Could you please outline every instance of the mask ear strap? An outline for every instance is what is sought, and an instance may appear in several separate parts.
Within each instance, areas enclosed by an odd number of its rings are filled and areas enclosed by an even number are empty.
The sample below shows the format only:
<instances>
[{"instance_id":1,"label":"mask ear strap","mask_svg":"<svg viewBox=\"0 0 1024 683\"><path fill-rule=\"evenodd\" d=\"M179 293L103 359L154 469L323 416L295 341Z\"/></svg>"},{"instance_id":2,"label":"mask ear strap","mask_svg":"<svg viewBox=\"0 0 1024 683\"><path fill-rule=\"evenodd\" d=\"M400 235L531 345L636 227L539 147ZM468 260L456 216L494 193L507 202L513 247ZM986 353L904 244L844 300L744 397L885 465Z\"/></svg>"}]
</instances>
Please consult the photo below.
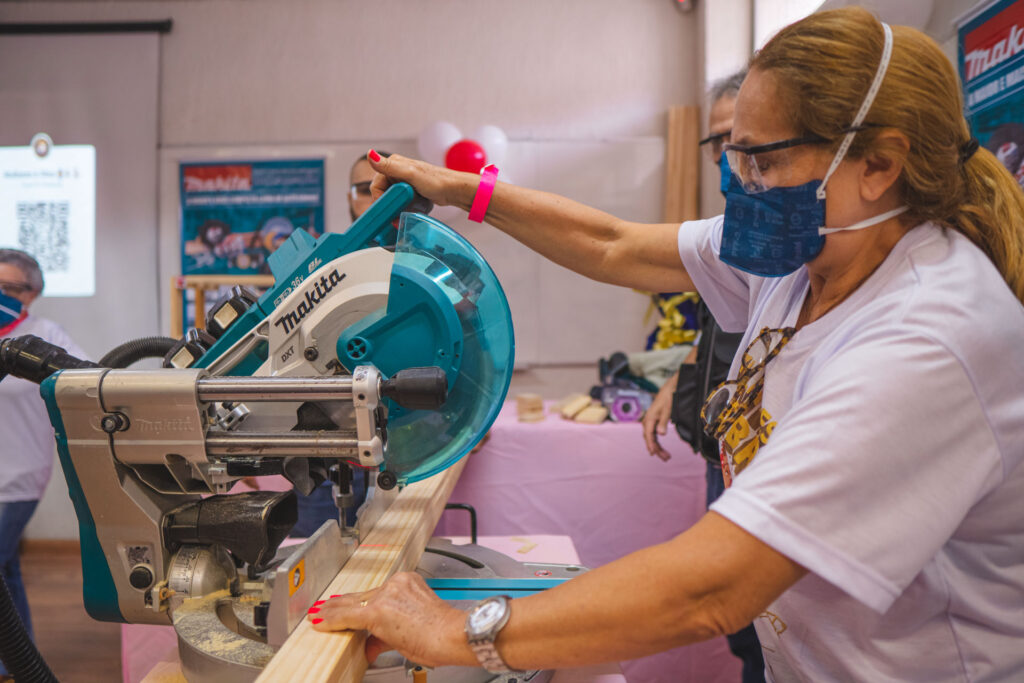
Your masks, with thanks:
<instances>
[{"instance_id":1,"label":"mask ear strap","mask_svg":"<svg viewBox=\"0 0 1024 683\"><path fill-rule=\"evenodd\" d=\"M883 52L872 83L851 125L851 131L846 134L837 152L816 193L817 200L824 200L826 184L845 156L859 127L866 117L883 81L891 56L893 44L892 29L888 24L881 22L884 34L884 43Z\"/></svg>"}]
</instances>

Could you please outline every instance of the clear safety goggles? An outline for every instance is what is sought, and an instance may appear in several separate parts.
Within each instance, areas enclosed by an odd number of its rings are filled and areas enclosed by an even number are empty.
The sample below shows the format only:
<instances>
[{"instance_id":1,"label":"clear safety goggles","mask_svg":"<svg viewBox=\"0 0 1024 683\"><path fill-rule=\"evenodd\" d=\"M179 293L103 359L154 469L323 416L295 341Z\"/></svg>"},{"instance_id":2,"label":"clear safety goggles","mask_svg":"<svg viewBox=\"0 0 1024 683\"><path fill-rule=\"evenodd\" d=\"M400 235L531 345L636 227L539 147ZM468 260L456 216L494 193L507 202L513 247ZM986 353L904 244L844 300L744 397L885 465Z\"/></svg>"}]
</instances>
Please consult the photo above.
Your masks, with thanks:
<instances>
[{"instance_id":1,"label":"clear safety goggles","mask_svg":"<svg viewBox=\"0 0 1024 683\"><path fill-rule=\"evenodd\" d=\"M793 186L794 163L800 151L793 148L805 145L827 143L827 139L816 135L793 138L754 146L727 143L722 146L731 171L747 193L759 193L775 187Z\"/></svg>"},{"instance_id":2,"label":"clear safety goggles","mask_svg":"<svg viewBox=\"0 0 1024 683\"><path fill-rule=\"evenodd\" d=\"M831 143L831 139L816 135L809 135L758 145L745 145L726 143L722 146L726 156L730 169L747 193L755 194L776 187L787 187L799 184L795 182L795 162L803 151L796 148L808 145ZM870 128L882 127L879 124L866 123L842 129L839 134L851 134Z\"/></svg>"}]
</instances>

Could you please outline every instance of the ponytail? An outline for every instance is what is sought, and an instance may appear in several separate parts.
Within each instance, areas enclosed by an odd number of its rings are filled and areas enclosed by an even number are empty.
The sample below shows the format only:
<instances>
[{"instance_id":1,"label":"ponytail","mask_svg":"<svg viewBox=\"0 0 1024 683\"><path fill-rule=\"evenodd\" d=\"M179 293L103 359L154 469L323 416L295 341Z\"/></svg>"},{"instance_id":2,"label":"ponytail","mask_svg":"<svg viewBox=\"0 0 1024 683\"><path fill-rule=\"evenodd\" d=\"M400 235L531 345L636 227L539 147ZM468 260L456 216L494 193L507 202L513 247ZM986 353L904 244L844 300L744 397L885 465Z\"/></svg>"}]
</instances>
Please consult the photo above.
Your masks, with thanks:
<instances>
[{"instance_id":1,"label":"ponytail","mask_svg":"<svg viewBox=\"0 0 1024 683\"><path fill-rule=\"evenodd\" d=\"M948 222L950 226L963 234L987 254L1018 299L1024 302L1024 193L1016 180L996 157L987 149L980 149L963 164L964 188L963 199Z\"/></svg>"}]
</instances>

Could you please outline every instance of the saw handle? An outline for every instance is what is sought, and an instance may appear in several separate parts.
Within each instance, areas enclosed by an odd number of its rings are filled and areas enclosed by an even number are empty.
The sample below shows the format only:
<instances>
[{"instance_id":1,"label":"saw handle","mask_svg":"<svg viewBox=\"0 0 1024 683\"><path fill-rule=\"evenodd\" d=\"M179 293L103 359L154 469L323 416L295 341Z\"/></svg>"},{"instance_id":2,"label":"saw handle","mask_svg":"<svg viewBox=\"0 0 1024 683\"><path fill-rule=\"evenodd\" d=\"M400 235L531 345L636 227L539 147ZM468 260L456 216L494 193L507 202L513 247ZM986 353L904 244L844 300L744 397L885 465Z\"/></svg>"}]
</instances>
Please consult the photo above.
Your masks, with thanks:
<instances>
[{"instance_id":1,"label":"saw handle","mask_svg":"<svg viewBox=\"0 0 1024 683\"><path fill-rule=\"evenodd\" d=\"M444 404L447 398L447 376L443 369L434 366L403 369L381 383L381 395L410 410L436 410Z\"/></svg>"}]
</instances>

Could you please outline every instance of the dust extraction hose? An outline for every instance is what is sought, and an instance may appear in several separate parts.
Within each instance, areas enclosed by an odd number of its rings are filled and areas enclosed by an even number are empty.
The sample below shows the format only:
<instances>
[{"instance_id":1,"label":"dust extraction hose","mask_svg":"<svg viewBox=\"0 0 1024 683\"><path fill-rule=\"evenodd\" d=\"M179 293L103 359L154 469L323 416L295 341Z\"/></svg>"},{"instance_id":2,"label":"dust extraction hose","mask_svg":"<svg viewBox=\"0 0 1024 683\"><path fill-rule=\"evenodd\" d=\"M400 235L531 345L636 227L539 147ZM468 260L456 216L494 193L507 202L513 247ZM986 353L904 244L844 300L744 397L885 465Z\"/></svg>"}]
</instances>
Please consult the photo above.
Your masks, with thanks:
<instances>
[{"instance_id":1,"label":"dust extraction hose","mask_svg":"<svg viewBox=\"0 0 1024 683\"><path fill-rule=\"evenodd\" d=\"M158 358L163 359L170 349L175 345L177 340L167 337L153 336L127 341L108 352L99 362L100 366L118 369L127 367L140 360L147 358Z\"/></svg>"},{"instance_id":2,"label":"dust extraction hose","mask_svg":"<svg viewBox=\"0 0 1024 683\"><path fill-rule=\"evenodd\" d=\"M29 636L16 609L2 574L0 574L0 658L8 671L18 683L57 683L57 679L49 668Z\"/></svg>"}]
</instances>

